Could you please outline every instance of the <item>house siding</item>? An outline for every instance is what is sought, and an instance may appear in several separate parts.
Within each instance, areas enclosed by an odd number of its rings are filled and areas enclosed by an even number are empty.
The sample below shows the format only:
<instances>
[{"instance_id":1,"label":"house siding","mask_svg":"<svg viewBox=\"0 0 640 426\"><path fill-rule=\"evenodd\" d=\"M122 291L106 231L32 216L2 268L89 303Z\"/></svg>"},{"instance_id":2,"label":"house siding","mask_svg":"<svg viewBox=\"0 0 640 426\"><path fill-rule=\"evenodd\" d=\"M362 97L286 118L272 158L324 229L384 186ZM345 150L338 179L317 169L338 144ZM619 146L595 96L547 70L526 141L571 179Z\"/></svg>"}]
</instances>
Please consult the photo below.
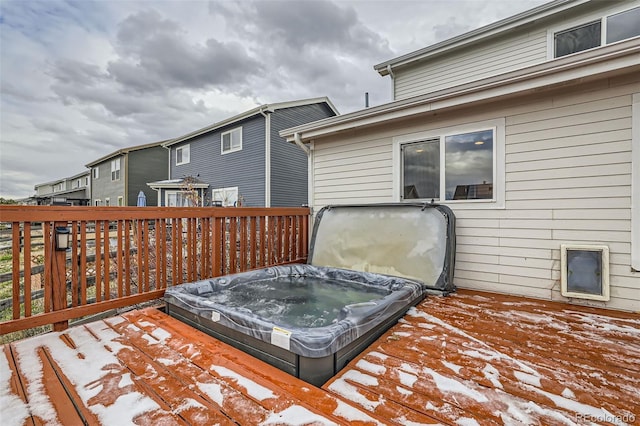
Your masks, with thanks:
<instances>
[{"instance_id":1,"label":"house siding","mask_svg":"<svg viewBox=\"0 0 640 426\"><path fill-rule=\"evenodd\" d=\"M243 199L243 206L265 206L265 200L264 180L265 174L265 145L264 141L265 131L265 118L261 115L257 115L242 121L193 138L186 142L172 146L170 159L171 171L171 178L180 178L188 176L196 177L201 181L210 184L205 197L205 206L211 202L211 191L218 188L233 187L238 187L238 193ZM222 155L221 150L221 133L235 128L242 125L242 150ZM186 144L190 144L190 162L186 164L176 165L175 157L177 148Z\"/></svg>"},{"instance_id":2,"label":"house siding","mask_svg":"<svg viewBox=\"0 0 640 426\"><path fill-rule=\"evenodd\" d=\"M279 132L284 129L330 117L336 115L325 103L279 109L271 114L271 207L299 206L308 203L308 163L306 153L296 145L288 142L283 138L279 136Z\"/></svg>"},{"instance_id":3,"label":"house siding","mask_svg":"<svg viewBox=\"0 0 640 426\"><path fill-rule=\"evenodd\" d=\"M607 302L574 301L578 303L635 311L640 310L640 273L631 271L631 204L632 94L640 92L640 75L627 75L507 101L432 115L426 115L373 128L352 130L349 134L315 139L313 211L327 204L398 201L393 197L393 137L401 135L499 118L505 118L505 209L473 209L451 203L457 217L457 256L455 282L458 287L494 291L548 299L567 300L560 295L560 244L607 244L610 249L611 300Z\"/></svg>"},{"instance_id":4,"label":"house siding","mask_svg":"<svg viewBox=\"0 0 640 426\"><path fill-rule=\"evenodd\" d=\"M129 206L136 206L139 190L145 191L147 205L157 205L157 192L149 189L146 182L162 180L168 178L168 169L167 165L168 153L168 149L160 146L128 152L126 175L125 179L128 189L126 195L124 193L119 195L125 196L125 203Z\"/></svg>"},{"instance_id":5,"label":"house siding","mask_svg":"<svg viewBox=\"0 0 640 426\"><path fill-rule=\"evenodd\" d=\"M640 0L631 2L591 2L528 25L504 35L459 49L452 53L444 53L438 57L394 69L394 95L396 100L403 99L452 87L519 69L544 62L551 58L553 46L551 42L552 32L572 27L606 15L612 11L624 10L640 5Z\"/></svg>"},{"instance_id":6,"label":"house siding","mask_svg":"<svg viewBox=\"0 0 640 426\"><path fill-rule=\"evenodd\" d=\"M91 192L91 205L94 205L94 201L97 199L101 200L100 206L105 206L105 201L108 197L110 200L110 205L117 205L117 197L125 195L126 155L118 157L121 158L121 175L119 180L115 181L111 181L111 160L115 159L115 157L100 163L91 168L99 168L99 176L97 180L92 178L91 185L92 185Z\"/></svg>"}]
</instances>

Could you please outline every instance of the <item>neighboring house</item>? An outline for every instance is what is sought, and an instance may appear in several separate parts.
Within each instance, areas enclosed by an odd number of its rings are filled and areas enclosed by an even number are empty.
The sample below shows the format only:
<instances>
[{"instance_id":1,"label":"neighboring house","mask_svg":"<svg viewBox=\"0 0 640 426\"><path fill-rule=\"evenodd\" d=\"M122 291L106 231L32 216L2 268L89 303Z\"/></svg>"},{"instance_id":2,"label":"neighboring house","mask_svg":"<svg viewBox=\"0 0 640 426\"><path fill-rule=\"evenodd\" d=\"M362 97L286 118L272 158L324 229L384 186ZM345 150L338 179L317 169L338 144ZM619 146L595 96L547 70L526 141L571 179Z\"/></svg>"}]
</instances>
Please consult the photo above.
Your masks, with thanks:
<instances>
[{"instance_id":1,"label":"neighboring house","mask_svg":"<svg viewBox=\"0 0 640 426\"><path fill-rule=\"evenodd\" d=\"M43 205L66 205L85 206L90 204L90 171L85 171L70 177L35 185L36 194L31 199L30 204Z\"/></svg>"},{"instance_id":2,"label":"neighboring house","mask_svg":"<svg viewBox=\"0 0 640 426\"><path fill-rule=\"evenodd\" d=\"M391 75L395 98L393 102L280 132L290 141L310 145L310 205L315 209L334 203L435 202L448 204L458 217L455 284L460 287L569 301L634 311L640 311L640 82L640 2L563 1L559 0L376 66L381 75ZM568 248L562 245L590 246Z\"/></svg>"},{"instance_id":3,"label":"neighboring house","mask_svg":"<svg viewBox=\"0 0 640 426\"><path fill-rule=\"evenodd\" d=\"M158 205L184 205L184 178L195 178L200 185L209 185L200 187L203 204L229 206L237 205L274 207L279 206L299 206L307 203L307 157L302 149L286 142L278 133L285 128L334 116L339 114L327 97L279 103L266 104L164 143L170 149L169 162L170 173L169 181L155 182L149 181L149 186L159 192Z\"/></svg>"},{"instance_id":4,"label":"neighboring house","mask_svg":"<svg viewBox=\"0 0 640 426\"><path fill-rule=\"evenodd\" d=\"M139 191L145 191L147 205L157 205L156 192L148 190L146 183L154 180L167 179L168 171L166 164L168 152L162 145L165 141L153 143L120 149L86 165L91 171L91 206L137 206Z\"/></svg>"}]
</instances>

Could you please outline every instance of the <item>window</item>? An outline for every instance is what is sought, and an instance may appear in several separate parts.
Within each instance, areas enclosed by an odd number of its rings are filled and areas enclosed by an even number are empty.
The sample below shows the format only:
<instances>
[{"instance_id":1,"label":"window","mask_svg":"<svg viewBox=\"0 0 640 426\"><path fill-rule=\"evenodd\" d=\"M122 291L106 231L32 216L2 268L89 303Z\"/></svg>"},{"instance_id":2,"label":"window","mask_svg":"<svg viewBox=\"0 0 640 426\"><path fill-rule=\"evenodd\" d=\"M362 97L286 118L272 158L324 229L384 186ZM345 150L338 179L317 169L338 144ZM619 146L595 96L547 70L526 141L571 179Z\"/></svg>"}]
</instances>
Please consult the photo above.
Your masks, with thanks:
<instances>
[{"instance_id":1,"label":"window","mask_svg":"<svg viewBox=\"0 0 640 426\"><path fill-rule=\"evenodd\" d=\"M563 29L553 33L553 57L560 57L600 46L613 43L635 37L640 35L640 6L632 9L622 11L594 20L590 22L581 24L568 29Z\"/></svg>"},{"instance_id":2,"label":"window","mask_svg":"<svg viewBox=\"0 0 640 426\"><path fill-rule=\"evenodd\" d=\"M97 167L92 169L92 175L93 179L98 179L99 177L99 170Z\"/></svg>"},{"instance_id":3,"label":"window","mask_svg":"<svg viewBox=\"0 0 640 426\"><path fill-rule=\"evenodd\" d=\"M191 145L187 144L176 149L176 165L186 164L190 162L190 146Z\"/></svg>"},{"instance_id":4,"label":"window","mask_svg":"<svg viewBox=\"0 0 640 426\"><path fill-rule=\"evenodd\" d=\"M85 177L85 186L89 186L89 177Z\"/></svg>"},{"instance_id":5,"label":"window","mask_svg":"<svg viewBox=\"0 0 640 426\"><path fill-rule=\"evenodd\" d=\"M238 187L228 187L226 188L220 188L212 190L212 200L214 206L231 207L237 206L238 198Z\"/></svg>"},{"instance_id":6,"label":"window","mask_svg":"<svg viewBox=\"0 0 640 426\"><path fill-rule=\"evenodd\" d=\"M607 27L606 36L606 43L612 43L634 37L640 35L640 7L635 8L607 17L606 23Z\"/></svg>"},{"instance_id":7,"label":"window","mask_svg":"<svg viewBox=\"0 0 640 426\"><path fill-rule=\"evenodd\" d=\"M95 199L94 202L94 206L100 206L101 204L101 200L99 199Z\"/></svg>"},{"instance_id":8,"label":"window","mask_svg":"<svg viewBox=\"0 0 640 426\"><path fill-rule=\"evenodd\" d=\"M165 206L170 207L194 207L196 206L192 197L189 197L189 193L185 191L166 191L165 196Z\"/></svg>"},{"instance_id":9,"label":"window","mask_svg":"<svg viewBox=\"0 0 640 426\"><path fill-rule=\"evenodd\" d=\"M118 206L122 206L124 205L123 202L123 196L118 196L117 203Z\"/></svg>"},{"instance_id":10,"label":"window","mask_svg":"<svg viewBox=\"0 0 640 426\"><path fill-rule=\"evenodd\" d=\"M589 49L600 46L601 42L601 21L597 21L591 23L563 31L555 34L555 57L559 57Z\"/></svg>"},{"instance_id":11,"label":"window","mask_svg":"<svg viewBox=\"0 0 640 426\"><path fill-rule=\"evenodd\" d=\"M225 132L221 134L221 150L222 154L238 151L242 149L242 127L239 127L232 130Z\"/></svg>"},{"instance_id":12,"label":"window","mask_svg":"<svg viewBox=\"0 0 640 426\"><path fill-rule=\"evenodd\" d=\"M62 182L57 185L56 191L63 191L64 189L64 182L63 184Z\"/></svg>"},{"instance_id":13,"label":"window","mask_svg":"<svg viewBox=\"0 0 640 426\"><path fill-rule=\"evenodd\" d=\"M111 161L111 181L115 181L120 179L120 158L116 159Z\"/></svg>"},{"instance_id":14,"label":"window","mask_svg":"<svg viewBox=\"0 0 640 426\"><path fill-rule=\"evenodd\" d=\"M110 198L105 198L105 206L110 206Z\"/></svg>"},{"instance_id":15,"label":"window","mask_svg":"<svg viewBox=\"0 0 640 426\"><path fill-rule=\"evenodd\" d=\"M494 181L494 129L486 129L467 133L454 134L408 144L402 146L402 183L404 199L464 200L494 199L493 185Z\"/></svg>"}]
</instances>

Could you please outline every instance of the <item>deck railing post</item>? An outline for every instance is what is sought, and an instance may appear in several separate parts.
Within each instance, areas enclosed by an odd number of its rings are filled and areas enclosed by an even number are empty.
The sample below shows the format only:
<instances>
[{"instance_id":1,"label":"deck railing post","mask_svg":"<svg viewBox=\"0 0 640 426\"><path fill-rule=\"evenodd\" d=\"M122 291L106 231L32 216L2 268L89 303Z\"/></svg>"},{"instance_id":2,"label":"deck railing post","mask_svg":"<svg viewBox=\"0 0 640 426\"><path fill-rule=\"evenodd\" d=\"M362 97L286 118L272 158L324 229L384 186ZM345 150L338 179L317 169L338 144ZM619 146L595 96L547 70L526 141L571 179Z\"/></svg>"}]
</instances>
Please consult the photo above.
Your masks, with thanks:
<instances>
[{"instance_id":1,"label":"deck railing post","mask_svg":"<svg viewBox=\"0 0 640 426\"><path fill-rule=\"evenodd\" d=\"M61 310L66 308L66 251L62 250L55 250L55 243L50 248L52 251L52 303L53 311ZM53 331L62 331L68 329L68 321L61 321L53 324ZM68 222L55 222L52 231L54 235L51 236L55 239L55 229L59 227L67 228Z\"/></svg>"}]
</instances>

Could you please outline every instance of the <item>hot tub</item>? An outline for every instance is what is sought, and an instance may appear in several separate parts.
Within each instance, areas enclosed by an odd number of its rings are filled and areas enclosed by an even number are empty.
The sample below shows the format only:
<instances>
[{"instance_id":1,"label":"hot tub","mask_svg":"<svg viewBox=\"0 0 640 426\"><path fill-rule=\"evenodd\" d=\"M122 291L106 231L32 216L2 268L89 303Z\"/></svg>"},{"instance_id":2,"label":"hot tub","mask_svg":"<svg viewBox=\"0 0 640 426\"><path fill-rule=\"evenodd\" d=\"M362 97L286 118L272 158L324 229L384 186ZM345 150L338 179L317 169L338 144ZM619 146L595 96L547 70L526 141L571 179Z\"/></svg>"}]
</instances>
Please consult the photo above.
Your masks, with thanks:
<instances>
[{"instance_id":1,"label":"hot tub","mask_svg":"<svg viewBox=\"0 0 640 426\"><path fill-rule=\"evenodd\" d=\"M447 293L454 290L452 279L455 248L454 216L446 206L402 204L399 205L332 206L322 209L317 215L311 242L308 264L279 266L175 286L165 290L166 312L188 324L310 383L319 386L334 375L399 319L407 309L422 300L428 292Z\"/></svg>"}]
</instances>

